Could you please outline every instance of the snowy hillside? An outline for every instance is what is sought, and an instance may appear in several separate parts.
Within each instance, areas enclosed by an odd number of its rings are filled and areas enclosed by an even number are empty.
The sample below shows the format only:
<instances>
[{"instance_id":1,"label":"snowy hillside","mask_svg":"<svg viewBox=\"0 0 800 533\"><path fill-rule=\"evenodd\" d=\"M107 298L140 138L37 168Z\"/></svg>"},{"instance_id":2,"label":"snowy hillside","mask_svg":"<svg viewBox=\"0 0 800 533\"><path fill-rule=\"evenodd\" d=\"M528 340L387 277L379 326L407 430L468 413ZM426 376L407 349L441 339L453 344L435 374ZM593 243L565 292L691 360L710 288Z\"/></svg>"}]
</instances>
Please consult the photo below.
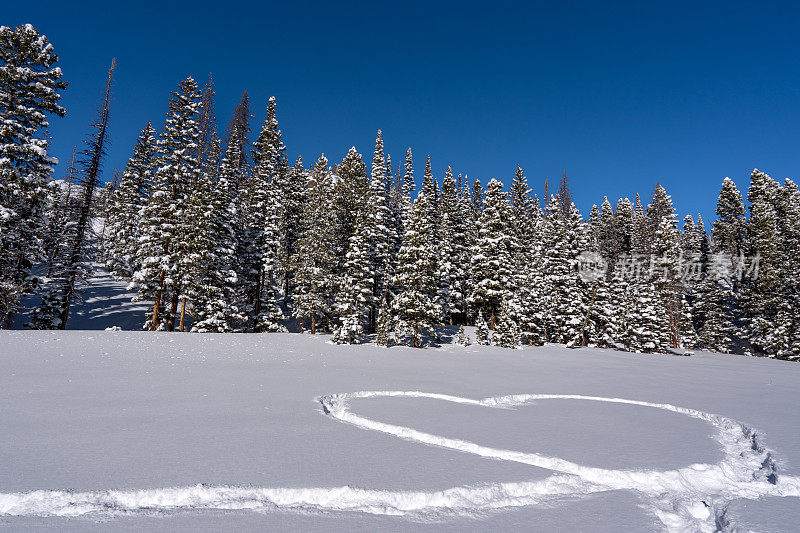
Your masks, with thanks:
<instances>
[{"instance_id":1,"label":"snowy hillside","mask_svg":"<svg viewBox=\"0 0 800 533\"><path fill-rule=\"evenodd\" d=\"M75 300L67 325L68 330L101 330L117 327L123 330L137 331L141 330L147 313L153 302L131 302L135 294L127 291L128 282L114 278L100 263L92 263L93 272L90 278L77 282L80 298ZM20 328L30 320L29 312L16 316L15 327ZM26 302L30 307L39 304L38 298L30 298Z\"/></svg>"},{"instance_id":2,"label":"snowy hillside","mask_svg":"<svg viewBox=\"0 0 800 533\"><path fill-rule=\"evenodd\" d=\"M544 531L705 531L722 530L793 531L800 518L800 418L794 405L800 389L800 366L783 361L699 353L690 358L549 346L516 350L446 345L439 349L332 345L326 337L294 334L218 335L123 332L0 332L0 525L13 529L102 530L186 530L207 529L357 531L417 529L435 531L527 530Z\"/></svg>"}]
</instances>

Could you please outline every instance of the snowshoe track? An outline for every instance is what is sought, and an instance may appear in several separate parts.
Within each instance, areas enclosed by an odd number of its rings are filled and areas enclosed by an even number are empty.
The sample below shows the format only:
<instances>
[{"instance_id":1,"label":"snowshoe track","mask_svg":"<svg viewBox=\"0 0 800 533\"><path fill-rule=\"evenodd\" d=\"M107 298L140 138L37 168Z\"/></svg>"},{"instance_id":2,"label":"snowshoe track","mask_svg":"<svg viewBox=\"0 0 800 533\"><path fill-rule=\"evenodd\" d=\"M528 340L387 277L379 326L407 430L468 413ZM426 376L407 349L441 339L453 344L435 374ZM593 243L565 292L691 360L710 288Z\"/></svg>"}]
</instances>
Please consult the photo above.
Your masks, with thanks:
<instances>
[{"instance_id":1,"label":"snowshoe track","mask_svg":"<svg viewBox=\"0 0 800 533\"><path fill-rule=\"evenodd\" d=\"M739 498L755 499L765 496L800 497L800 477L779 475L772 453L761 442L755 430L730 418L671 405L624 399L577 395L527 394L491 397L479 400L449 395L411 391L365 391L324 396L317 399L325 415L360 428L392 435L405 440L499 460L510 461L552 470L555 474L538 481L453 487L442 491L384 491L349 487L311 488L279 488L202 485L142 490L117 490L82 492L43 490L20 493L0 493L0 516L85 516L103 518L124 515L206 510L293 510L311 512L360 512L373 514L406 516L417 520L432 521L456 517L474 517L508 508L545 504L611 490L632 490L668 531L715 531L736 529L727 513L728 503ZM615 470L582 465L556 457L489 447L373 420L354 413L349 408L350 399L377 397L402 397L425 398L489 408L514 408L539 400L578 400L625 404L665 410L708 422L717 430L716 438L726 455L718 464L695 464L675 470Z\"/></svg>"}]
</instances>

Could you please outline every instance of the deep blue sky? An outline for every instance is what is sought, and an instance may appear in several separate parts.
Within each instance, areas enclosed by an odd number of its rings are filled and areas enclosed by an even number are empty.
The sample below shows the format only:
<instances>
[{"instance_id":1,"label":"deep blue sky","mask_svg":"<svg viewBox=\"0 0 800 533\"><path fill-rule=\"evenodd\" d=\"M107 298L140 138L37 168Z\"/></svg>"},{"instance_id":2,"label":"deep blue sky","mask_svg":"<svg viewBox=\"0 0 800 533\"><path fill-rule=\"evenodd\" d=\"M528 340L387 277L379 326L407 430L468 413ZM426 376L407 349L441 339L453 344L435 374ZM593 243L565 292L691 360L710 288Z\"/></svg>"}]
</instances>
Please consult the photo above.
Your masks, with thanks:
<instances>
[{"instance_id":1,"label":"deep blue sky","mask_svg":"<svg viewBox=\"0 0 800 533\"><path fill-rule=\"evenodd\" d=\"M510 180L517 163L523 167L535 192L540 194L545 177L555 183L566 168L578 205L586 215L592 203L640 193L647 198L658 180L670 191L681 214L698 212L711 219L721 180L728 175L744 190L754 166L779 179L800 175L800 9L791 3L689 2L559 2L525 3L293 2L35 2L5 1L0 24L13 25L30 22L51 38L70 86L62 98L69 116L52 120L53 152L63 161L57 173L62 174L73 145L81 141L97 104L111 56L118 60L111 120L112 143L105 166L106 177L125 164L136 136L149 118L160 128L169 92L188 74L203 82L212 71L216 82L218 115L222 129L243 90L249 90L255 116L252 129L259 129L268 96L277 96L278 116L291 160L300 153L309 165L323 152L335 163L354 144L370 162L376 129L381 128L395 166L411 145L419 178L428 152L439 180L448 164L473 178Z\"/></svg>"}]
</instances>

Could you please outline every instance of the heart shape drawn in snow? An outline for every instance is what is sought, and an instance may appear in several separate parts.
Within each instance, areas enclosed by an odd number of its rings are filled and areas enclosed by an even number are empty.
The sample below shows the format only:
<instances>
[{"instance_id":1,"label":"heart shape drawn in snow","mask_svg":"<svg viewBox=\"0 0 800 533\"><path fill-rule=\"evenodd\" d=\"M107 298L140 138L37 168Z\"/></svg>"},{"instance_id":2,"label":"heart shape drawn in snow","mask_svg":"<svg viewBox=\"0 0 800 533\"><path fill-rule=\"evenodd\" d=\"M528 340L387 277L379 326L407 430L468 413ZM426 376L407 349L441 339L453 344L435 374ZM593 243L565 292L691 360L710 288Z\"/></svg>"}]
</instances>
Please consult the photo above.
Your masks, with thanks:
<instances>
[{"instance_id":1,"label":"heart shape drawn in snow","mask_svg":"<svg viewBox=\"0 0 800 533\"><path fill-rule=\"evenodd\" d=\"M634 490L669 530L715 531L720 523L729 501L739 498L757 498L763 495L800 496L800 478L782 475L779 480L771 452L760 443L754 430L732 419L696 410L660 403L582 395L524 394L491 397L478 400L448 395L411 391L366 391L318 397L325 413L339 420L364 429L386 433L402 439L499 460L511 461L551 470L558 473L544 480L527 484L504 483L504 487L516 486L516 499L524 494L534 501L550 497L574 496L608 490ZM378 397L428 398L449 402L494 408L511 408L542 400L578 400L631 405L658 409L709 422L717 431L715 438L724 451L724 458L717 464L695 464L675 470L609 469L582 465L556 457L533 453L494 448L459 439L450 438L373 420L356 414L349 409L349 399ZM511 494L500 493L495 500L482 502L484 509L511 506Z\"/></svg>"},{"instance_id":2,"label":"heart shape drawn in snow","mask_svg":"<svg viewBox=\"0 0 800 533\"><path fill-rule=\"evenodd\" d=\"M0 493L0 516L91 516L105 518L123 515L205 510L297 510L317 512L348 511L387 515L402 515L425 520L433 520L456 516L469 517L509 508L535 505L610 490L631 490L659 518L669 531L713 531L730 524L725 512L729 502L738 498L756 499L763 496L800 496L800 477L779 475L771 451L764 447L753 429L729 418L671 405L623 399L575 395L531 394L492 397L479 400L439 394L410 391L372 391L330 395L317 398L323 412L337 420L366 430L377 431L410 441L475 455L548 469L554 472L550 477L534 481L455 487L440 491L393 491L344 487L287 488L201 485L140 490L116 490L81 492L54 490L40 490L22 493ZM724 458L718 464L695 464L675 470L609 469L586 466L555 457L490 447L372 420L349 411L349 399L376 397L400 397L425 398L492 408L510 408L541 400L577 400L623 404L665 410L708 422L716 429L716 440L724 450Z\"/></svg>"}]
</instances>

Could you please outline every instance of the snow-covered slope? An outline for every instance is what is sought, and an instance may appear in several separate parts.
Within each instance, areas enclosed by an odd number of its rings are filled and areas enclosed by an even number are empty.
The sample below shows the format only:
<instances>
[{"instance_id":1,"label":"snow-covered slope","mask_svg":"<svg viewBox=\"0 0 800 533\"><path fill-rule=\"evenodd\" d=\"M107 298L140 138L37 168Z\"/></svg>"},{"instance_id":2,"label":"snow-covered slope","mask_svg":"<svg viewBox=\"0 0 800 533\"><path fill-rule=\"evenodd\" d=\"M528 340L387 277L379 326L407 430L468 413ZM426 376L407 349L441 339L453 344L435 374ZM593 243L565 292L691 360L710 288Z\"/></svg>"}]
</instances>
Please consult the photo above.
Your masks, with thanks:
<instances>
[{"instance_id":1,"label":"snow-covered slope","mask_svg":"<svg viewBox=\"0 0 800 533\"><path fill-rule=\"evenodd\" d=\"M550 346L520 350L449 346L427 350L331 345L324 338L293 334L213 335L131 332L2 332L0 339L0 525L18 528L153 530L204 529L402 530L407 528L455 531L496 529L621 531L742 529L792 531L800 518L800 417L793 406L800 390L800 366L779 361L700 353L692 357L654 356Z\"/></svg>"}]
</instances>

